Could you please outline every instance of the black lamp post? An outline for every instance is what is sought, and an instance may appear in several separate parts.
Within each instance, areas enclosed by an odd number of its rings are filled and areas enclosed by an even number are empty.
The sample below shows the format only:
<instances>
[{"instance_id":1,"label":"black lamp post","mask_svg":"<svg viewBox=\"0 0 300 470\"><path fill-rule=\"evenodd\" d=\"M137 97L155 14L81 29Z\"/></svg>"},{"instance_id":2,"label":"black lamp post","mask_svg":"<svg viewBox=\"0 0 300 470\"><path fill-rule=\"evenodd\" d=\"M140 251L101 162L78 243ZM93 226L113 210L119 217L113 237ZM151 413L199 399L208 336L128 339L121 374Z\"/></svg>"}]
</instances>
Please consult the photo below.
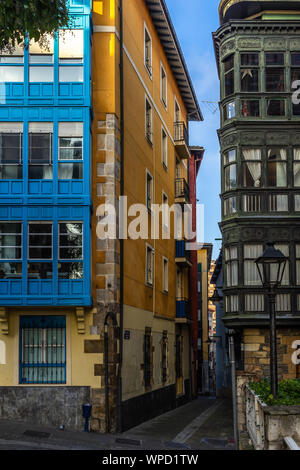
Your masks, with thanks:
<instances>
[{"instance_id":1,"label":"black lamp post","mask_svg":"<svg viewBox=\"0 0 300 470\"><path fill-rule=\"evenodd\" d=\"M278 381L277 356L276 318L275 305L276 297L276 288L281 285L286 265L287 259L280 250L275 249L273 242L269 242L266 249L261 257L260 257L255 261L263 287L267 290L269 303L270 325L270 364L271 386L272 394L274 398L278 398Z\"/></svg>"}]
</instances>

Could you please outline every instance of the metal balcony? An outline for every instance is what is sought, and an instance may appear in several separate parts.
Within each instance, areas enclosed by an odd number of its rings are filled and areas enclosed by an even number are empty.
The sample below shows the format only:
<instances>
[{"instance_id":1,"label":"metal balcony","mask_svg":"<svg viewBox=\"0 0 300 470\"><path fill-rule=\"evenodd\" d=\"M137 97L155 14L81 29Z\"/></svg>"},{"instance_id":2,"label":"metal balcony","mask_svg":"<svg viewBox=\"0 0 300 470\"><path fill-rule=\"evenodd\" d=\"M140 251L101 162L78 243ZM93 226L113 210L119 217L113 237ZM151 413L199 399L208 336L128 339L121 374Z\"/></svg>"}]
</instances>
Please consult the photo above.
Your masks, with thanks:
<instances>
[{"instance_id":1,"label":"metal balcony","mask_svg":"<svg viewBox=\"0 0 300 470\"><path fill-rule=\"evenodd\" d=\"M178 203L189 203L190 201L190 193L189 186L184 178L176 178L175 181L175 202Z\"/></svg>"},{"instance_id":2,"label":"metal balcony","mask_svg":"<svg viewBox=\"0 0 300 470\"><path fill-rule=\"evenodd\" d=\"M190 267L192 266L190 254L190 251L186 250L186 241L184 240L176 240L176 249L175 262L179 265L183 266L184 267Z\"/></svg>"},{"instance_id":3,"label":"metal balcony","mask_svg":"<svg viewBox=\"0 0 300 470\"><path fill-rule=\"evenodd\" d=\"M176 322L179 323L186 323L190 321L191 319L191 315L190 302L188 299L184 298L177 298L176 301Z\"/></svg>"},{"instance_id":4,"label":"metal balcony","mask_svg":"<svg viewBox=\"0 0 300 470\"><path fill-rule=\"evenodd\" d=\"M174 125L174 140L176 152L181 159L189 159L191 156L189 149L189 137L187 129L184 122L180 121L182 122L175 122Z\"/></svg>"}]
</instances>

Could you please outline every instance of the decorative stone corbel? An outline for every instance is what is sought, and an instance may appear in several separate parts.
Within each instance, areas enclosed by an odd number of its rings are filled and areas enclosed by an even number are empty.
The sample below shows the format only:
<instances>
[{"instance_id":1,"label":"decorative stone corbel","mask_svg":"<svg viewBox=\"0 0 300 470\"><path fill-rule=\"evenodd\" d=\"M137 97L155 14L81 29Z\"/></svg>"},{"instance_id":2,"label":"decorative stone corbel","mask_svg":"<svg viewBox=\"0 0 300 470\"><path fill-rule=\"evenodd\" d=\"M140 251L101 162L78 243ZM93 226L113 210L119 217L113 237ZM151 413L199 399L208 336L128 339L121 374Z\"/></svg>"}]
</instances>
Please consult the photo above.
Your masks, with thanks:
<instances>
[{"instance_id":1,"label":"decorative stone corbel","mask_svg":"<svg viewBox=\"0 0 300 470\"><path fill-rule=\"evenodd\" d=\"M85 311L83 307L76 307L75 311L76 315L77 321L78 334L85 334Z\"/></svg>"},{"instance_id":2,"label":"decorative stone corbel","mask_svg":"<svg viewBox=\"0 0 300 470\"><path fill-rule=\"evenodd\" d=\"M6 307L0 307L0 327L2 334L7 335L9 334L8 314Z\"/></svg>"}]
</instances>

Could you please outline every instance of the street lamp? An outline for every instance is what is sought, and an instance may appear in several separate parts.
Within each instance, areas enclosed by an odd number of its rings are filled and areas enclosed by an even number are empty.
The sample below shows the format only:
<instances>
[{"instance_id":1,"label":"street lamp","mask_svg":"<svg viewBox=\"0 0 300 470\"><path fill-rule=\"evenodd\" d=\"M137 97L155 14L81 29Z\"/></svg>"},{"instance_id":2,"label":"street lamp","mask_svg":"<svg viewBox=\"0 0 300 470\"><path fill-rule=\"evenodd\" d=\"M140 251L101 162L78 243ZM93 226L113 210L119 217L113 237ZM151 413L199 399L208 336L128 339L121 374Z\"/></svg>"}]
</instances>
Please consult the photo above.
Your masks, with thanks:
<instances>
[{"instance_id":1,"label":"street lamp","mask_svg":"<svg viewBox=\"0 0 300 470\"><path fill-rule=\"evenodd\" d=\"M275 306L276 298L276 294L275 289L281 285L286 265L287 259L280 250L275 249L273 242L269 242L266 249L263 254L255 261L263 287L267 289L268 294L270 321L270 365L271 387L272 394L275 399L278 397L278 381L277 358L276 318Z\"/></svg>"}]
</instances>

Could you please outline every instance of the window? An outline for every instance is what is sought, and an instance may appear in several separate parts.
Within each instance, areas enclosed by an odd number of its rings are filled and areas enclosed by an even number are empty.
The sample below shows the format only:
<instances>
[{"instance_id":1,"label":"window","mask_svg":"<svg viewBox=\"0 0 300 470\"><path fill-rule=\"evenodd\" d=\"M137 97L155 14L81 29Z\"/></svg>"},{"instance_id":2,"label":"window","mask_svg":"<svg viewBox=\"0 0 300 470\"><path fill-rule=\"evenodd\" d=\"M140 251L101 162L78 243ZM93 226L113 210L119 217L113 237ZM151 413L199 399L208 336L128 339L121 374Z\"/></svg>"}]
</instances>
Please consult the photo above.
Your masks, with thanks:
<instances>
[{"instance_id":1,"label":"window","mask_svg":"<svg viewBox=\"0 0 300 470\"><path fill-rule=\"evenodd\" d=\"M68 260L78 260L83 259L83 224L79 222L75 222L69 223L59 223L59 259Z\"/></svg>"},{"instance_id":2,"label":"window","mask_svg":"<svg viewBox=\"0 0 300 470\"><path fill-rule=\"evenodd\" d=\"M164 68L161 64L161 99L163 104L167 109L167 76Z\"/></svg>"},{"instance_id":3,"label":"window","mask_svg":"<svg viewBox=\"0 0 300 470\"><path fill-rule=\"evenodd\" d=\"M267 100L267 115L270 116L284 116L285 114L285 100L276 99L274 100Z\"/></svg>"},{"instance_id":4,"label":"window","mask_svg":"<svg viewBox=\"0 0 300 470\"><path fill-rule=\"evenodd\" d=\"M0 222L0 279L14 279L22 277L22 262L15 262L22 259L22 223Z\"/></svg>"},{"instance_id":5,"label":"window","mask_svg":"<svg viewBox=\"0 0 300 470\"><path fill-rule=\"evenodd\" d=\"M144 340L144 383L145 387L150 387L151 385L152 369L152 353L151 349L152 347L151 332L151 328L146 327L145 331Z\"/></svg>"},{"instance_id":6,"label":"window","mask_svg":"<svg viewBox=\"0 0 300 470\"><path fill-rule=\"evenodd\" d=\"M153 285L154 267L154 251L152 247L148 245L146 247L146 284L150 285L151 286Z\"/></svg>"},{"instance_id":7,"label":"window","mask_svg":"<svg viewBox=\"0 0 300 470\"><path fill-rule=\"evenodd\" d=\"M276 304L275 306L276 312L287 312L291 311L291 301L290 294L277 294L276 297Z\"/></svg>"},{"instance_id":8,"label":"window","mask_svg":"<svg viewBox=\"0 0 300 470\"><path fill-rule=\"evenodd\" d=\"M245 297L245 311L252 312L264 312L264 295L262 294L246 294Z\"/></svg>"},{"instance_id":9,"label":"window","mask_svg":"<svg viewBox=\"0 0 300 470\"><path fill-rule=\"evenodd\" d=\"M83 30L78 29L74 30L60 30L59 33L59 82L83 82L83 45L84 41L83 36Z\"/></svg>"},{"instance_id":10,"label":"window","mask_svg":"<svg viewBox=\"0 0 300 470\"><path fill-rule=\"evenodd\" d=\"M152 210L153 196L153 178L151 174L146 170L146 205L148 210L150 211Z\"/></svg>"},{"instance_id":11,"label":"window","mask_svg":"<svg viewBox=\"0 0 300 470\"><path fill-rule=\"evenodd\" d=\"M294 185L294 187L300 187L300 148L294 148L293 151L293 158L294 156L293 167Z\"/></svg>"},{"instance_id":12,"label":"window","mask_svg":"<svg viewBox=\"0 0 300 470\"><path fill-rule=\"evenodd\" d=\"M167 331L163 331L163 335L161 345L162 360L161 364L162 376L162 382L163 384L166 383L167 379L167 374L168 360L167 356L168 352L168 333Z\"/></svg>"},{"instance_id":13,"label":"window","mask_svg":"<svg viewBox=\"0 0 300 470\"><path fill-rule=\"evenodd\" d=\"M22 179L23 175L22 172L23 150L23 123L4 122L0 124L0 179Z\"/></svg>"},{"instance_id":14,"label":"window","mask_svg":"<svg viewBox=\"0 0 300 470\"><path fill-rule=\"evenodd\" d=\"M296 244L296 285L299 286L300 286L300 244Z\"/></svg>"},{"instance_id":15,"label":"window","mask_svg":"<svg viewBox=\"0 0 300 470\"><path fill-rule=\"evenodd\" d=\"M30 262L29 264L28 262L28 278L35 279L52 279L53 277L53 268L52 263L41 262L35 263Z\"/></svg>"},{"instance_id":16,"label":"window","mask_svg":"<svg viewBox=\"0 0 300 470\"><path fill-rule=\"evenodd\" d=\"M272 212L284 212L288 211L288 195L284 195L280 194L280 195L275 194L271 194L270 196L269 194L269 211Z\"/></svg>"},{"instance_id":17,"label":"window","mask_svg":"<svg viewBox=\"0 0 300 470\"><path fill-rule=\"evenodd\" d=\"M162 198L162 222L163 226L167 228L169 225L169 208L168 201L168 197L163 191Z\"/></svg>"},{"instance_id":18,"label":"window","mask_svg":"<svg viewBox=\"0 0 300 470\"><path fill-rule=\"evenodd\" d=\"M232 296L227 296L225 297L226 307L226 312L229 313L234 313L238 312L239 308L239 300L238 295L230 295Z\"/></svg>"},{"instance_id":19,"label":"window","mask_svg":"<svg viewBox=\"0 0 300 470\"><path fill-rule=\"evenodd\" d=\"M17 46L12 49L12 52L4 50L1 51L0 60L0 82L24 82L24 48L20 46ZM18 65L11 65L13 64L20 64Z\"/></svg>"},{"instance_id":20,"label":"window","mask_svg":"<svg viewBox=\"0 0 300 470\"><path fill-rule=\"evenodd\" d=\"M164 129L162 129L162 144L161 142L162 148L162 162L165 168L167 168L168 164L168 140L167 135Z\"/></svg>"},{"instance_id":21,"label":"window","mask_svg":"<svg viewBox=\"0 0 300 470\"><path fill-rule=\"evenodd\" d=\"M229 216L229 215L237 213L237 198L235 197L231 197L224 199L224 216Z\"/></svg>"},{"instance_id":22,"label":"window","mask_svg":"<svg viewBox=\"0 0 300 470\"><path fill-rule=\"evenodd\" d=\"M52 151L53 129L53 123L48 123L38 122L36 123L29 123L29 179L51 180L53 178Z\"/></svg>"},{"instance_id":23,"label":"window","mask_svg":"<svg viewBox=\"0 0 300 470\"><path fill-rule=\"evenodd\" d=\"M259 92L259 57L258 53L245 53L241 55L241 67L240 71L241 77L241 92Z\"/></svg>"},{"instance_id":24,"label":"window","mask_svg":"<svg viewBox=\"0 0 300 470\"><path fill-rule=\"evenodd\" d=\"M145 66L150 76L151 78L152 76L152 40L150 35L145 25L144 30L144 54Z\"/></svg>"},{"instance_id":25,"label":"window","mask_svg":"<svg viewBox=\"0 0 300 470\"><path fill-rule=\"evenodd\" d=\"M255 195L250 194L252 195L243 195L243 211L246 212L260 212L261 210L261 195L253 194Z\"/></svg>"},{"instance_id":26,"label":"window","mask_svg":"<svg viewBox=\"0 0 300 470\"><path fill-rule=\"evenodd\" d=\"M183 354L182 347L182 338L180 335L176 335L175 350L175 362L176 378L179 379L181 378L183 373L182 368L182 352Z\"/></svg>"},{"instance_id":27,"label":"window","mask_svg":"<svg viewBox=\"0 0 300 470\"><path fill-rule=\"evenodd\" d=\"M167 293L168 291L168 259L164 257L163 258L163 292Z\"/></svg>"},{"instance_id":28,"label":"window","mask_svg":"<svg viewBox=\"0 0 300 470\"><path fill-rule=\"evenodd\" d=\"M83 123L71 123L63 122L65 123L60 123L58 128L59 134L58 179L82 179L83 177Z\"/></svg>"},{"instance_id":29,"label":"window","mask_svg":"<svg viewBox=\"0 0 300 470\"><path fill-rule=\"evenodd\" d=\"M29 70L29 82L53 82L54 78L53 64L54 50L54 38L49 35L45 35L42 42L36 42L32 39L29 45L29 61L30 65Z\"/></svg>"},{"instance_id":30,"label":"window","mask_svg":"<svg viewBox=\"0 0 300 470\"><path fill-rule=\"evenodd\" d=\"M224 67L225 87L225 97L229 95L234 93L234 54L232 54L224 60Z\"/></svg>"},{"instance_id":31,"label":"window","mask_svg":"<svg viewBox=\"0 0 300 470\"><path fill-rule=\"evenodd\" d=\"M51 223L35 222L30 222L28 225L28 258L31 260L41 260L52 259L52 252L53 240L52 225Z\"/></svg>"},{"instance_id":32,"label":"window","mask_svg":"<svg viewBox=\"0 0 300 470\"><path fill-rule=\"evenodd\" d=\"M237 286L238 284L238 250L237 246L232 246L225 248L225 258L226 280L226 286L228 287Z\"/></svg>"},{"instance_id":33,"label":"window","mask_svg":"<svg viewBox=\"0 0 300 470\"><path fill-rule=\"evenodd\" d=\"M233 101L234 102L227 103L224 107L223 111L223 115L224 121L231 119L235 117L235 102Z\"/></svg>"},{"instance_id":34,"label":"window","mask_svg":"<svg viewBox=\"0 0 300 470\"><path fill-rule=\"evenodd\" d=\"M225 181L224 185L225 187L225 191L232 190L230 189L235 189L237 185L237 173L236 154L236 150L234 149L224 153L224 171Z\"/></svg>"},{"instance_id":35,"label":"window","mask_svg":"<svg viewBox=\"0 0 300 470\"><path fill-rule=\"evenodd\" d=\"M291 91L294 92L295 88L293 88L293 83L297 81L300 81L300 54L298 53L291 53ZM292 107L293 115L298 116L300 115L300 104L296 104L292 103ZM296 89L298 89L298 86L296 85Z\"/></svg>"},{"instance_id":36,"label":"window","mask_svg":"<svg viewBox=\"0 0 300 470\"><path fill-rule=\"evenodd\" d=\"M265 83L267 92L283 92L285 89L285 85L284 74L285 70L282 66L284 65L284 53L266 53L265 56L266 65L265 72Z\"/></svg>"},{"instance_id":37,"label":"window","mask_svg":"<svg viewBox=\"0 0 300 470\"><path fill-rule=\"evenodd\" d=\"M287 153L286 149L282 148L268 148L268 161L267 165L268 181L268 186L275 187L283 187L287 186L287 170L286 165L287 157Z\"/></svg>"},{"instance_id":38,"label":"window","mask_svg":"<svg viewBox=\"0 0 300 470\"><path fill-rule=\"evenodd\" d=\"M256 259L263 254L263 245L259 244L245 244L244 247L244 285L249 286L254 286L261 285L261 282L256 264L255 263Z\"/></svg>"},{"instance_id":39,"label":"window","mask_svg":"<svg viewBox=\"0 0 300 470\"><path fill-rule=\"evenodd\" d=\"M20 316L20 384L62 384L66 383L66 320L64 316Z\"/></svg>"},{"instance_id":40,"label":"window","mask_svg":"<svg viewBox=\"0 0 300 470\"><path fill-rule=\"evenodd\" d=\"M296 211L300 211L300 194L296 194L294 197L295 212Z\"/></svg>"},{"instance_id":41,"label":"window","mask_svg":"<svg viewBox=\"0 0 300 470\"><path fill-rule=\"evenodd\" d=\"M261 157L261 149L245 149L245 147L242 151L242 156L243 160L242 162L243 182L243 186L249 188L247 187L252 187L257 188L261 187L262 168Z\"/></svg>"},{"instance_id":42,"label":"window","mask_svg":"<svg viewBox=\"0 0 300 470\"><path fill-rule=\"evenodd\" d=\"M241 113L243 117L259 117L260 113L260 101L258 100L247 100L243 99L241 102Z\"/></svg>"},{"instance_id":43,"label":"window","mask_svg":"<svg viewBox=\"0 0 300 470\"><path fill-rule=\"evenodd\" d=\"M150 144L151 143L152 145L152 107L150 103L146 97L146 110L145 114L146 122L146 137Z\"/></svg>"}]
</instances>

